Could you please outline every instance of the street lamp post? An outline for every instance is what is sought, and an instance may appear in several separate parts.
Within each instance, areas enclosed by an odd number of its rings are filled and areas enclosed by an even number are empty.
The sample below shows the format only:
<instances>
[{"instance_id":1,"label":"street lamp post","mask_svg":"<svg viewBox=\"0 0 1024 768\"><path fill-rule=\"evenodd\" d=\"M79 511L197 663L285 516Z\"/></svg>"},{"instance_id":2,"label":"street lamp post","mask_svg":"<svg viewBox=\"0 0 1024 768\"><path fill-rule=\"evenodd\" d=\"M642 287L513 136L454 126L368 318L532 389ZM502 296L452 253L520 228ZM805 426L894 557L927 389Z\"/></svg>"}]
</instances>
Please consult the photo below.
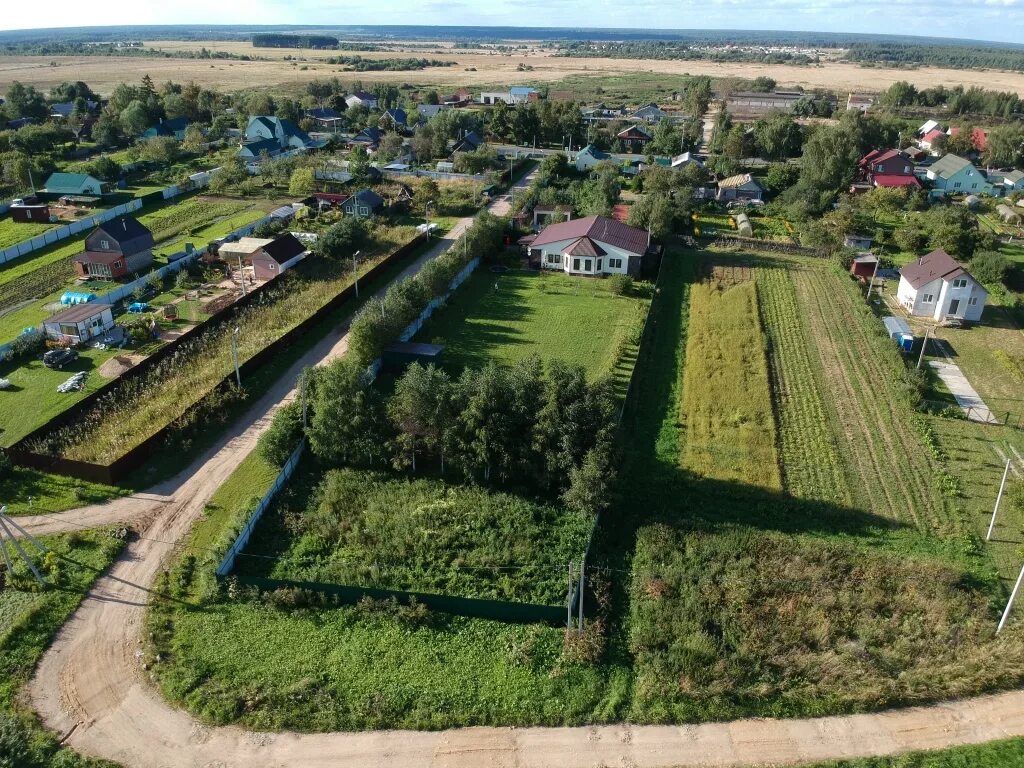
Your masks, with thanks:
<instances>
[{"instance_id":1,"label":"street lamp post","mask_svg":"<svg viewBox=\"0 0 1024 768\"><path fill-rule=\"evenodd\" d=\"M240 328L236 326L232 333L232 355L236 376L236 382L240 389L241 386L238 352L238 340L240 333Z\"/></svg>"},{"instance_id":2,"label":"street lamp post","mask_svg":"<svg viewBox=\"0 0 1024 768\"><path fill-rule=\"evenodd\" d=\"M358 277L357 264L357 258L361 252L357 250L352 256L354 286L355 297L358 298L359 296Z\"/></svg>"}]
</instances>

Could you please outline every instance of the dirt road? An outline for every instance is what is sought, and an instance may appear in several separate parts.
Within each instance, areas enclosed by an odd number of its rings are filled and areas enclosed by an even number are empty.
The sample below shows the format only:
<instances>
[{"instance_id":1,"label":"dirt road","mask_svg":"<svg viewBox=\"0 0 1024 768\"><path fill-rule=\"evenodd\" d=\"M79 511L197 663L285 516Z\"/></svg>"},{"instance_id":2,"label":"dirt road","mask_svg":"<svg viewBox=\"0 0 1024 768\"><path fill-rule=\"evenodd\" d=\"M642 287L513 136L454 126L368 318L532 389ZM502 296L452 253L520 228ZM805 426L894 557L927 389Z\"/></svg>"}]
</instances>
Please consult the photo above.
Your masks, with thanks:
<instances>
[{"instance_id":1,"label":"dirt road","mask_svg":"<svg viewBox=\"0 0 1024 768\"><path fill-rule=\"evenodd\" d=\"M274 387L254 403L220 443L157 491L74 513L19 519L39 533L131 518L143 532L96 584L47 650L29 686L29 696L45 724L62 735L68 745L86 754L114 760L129 768L311 768L320 766L457 768L473 766L530 766L558 768L693 766L781 765L828 758L883 754L985 741L1024 733L1024 691L892 713L791 721L764 720L690 726L614 726L571 728L478 728L437 732L391 732L323 734L255 733L232 727L208 728L166 703L150 684L141 665L142 631L149 591L174 545L185 535L212 495L254 445L278 406L296 396L292 384L304 366L321 363L345 353L347 337L341 328L298 361ZM449 246L465 222L405 272L410 273Z\"/></svg>"}]
</instances>

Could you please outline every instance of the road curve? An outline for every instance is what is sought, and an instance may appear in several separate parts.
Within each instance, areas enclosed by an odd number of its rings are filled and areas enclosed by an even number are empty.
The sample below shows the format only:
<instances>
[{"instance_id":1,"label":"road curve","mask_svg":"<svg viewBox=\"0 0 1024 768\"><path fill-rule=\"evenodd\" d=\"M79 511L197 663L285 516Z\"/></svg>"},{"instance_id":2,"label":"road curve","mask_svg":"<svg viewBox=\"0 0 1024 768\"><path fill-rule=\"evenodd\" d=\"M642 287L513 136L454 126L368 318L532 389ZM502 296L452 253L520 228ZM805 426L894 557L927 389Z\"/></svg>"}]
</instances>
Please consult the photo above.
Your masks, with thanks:
<instances>
[{"instance_id":1,"label":"road curve","mask_svg":"<svg viewBox=\"0 0 1024 768\"><path fill-rule=\"evenodd\" d=\"M816 760L886 754L975 743L1024 734L1024 692L1019 691L893 712L800 720L756 720L677 726L609 726L566 728L474 728L434 732L382 732L322 734L256 733L233 727L207 727L167 703L152 686L141 664L142 632L149 591L176 542L185 536L214 492L255 444L277 407L295 397L294 382L302 368L344 355L348 337L338 330L303 357L214 446L177 477L149 493L74 512L18 519L34 532L43 533L130 520L141 533L97 582L45 653L27 690L45 725L59 733L68 745L87 755L114 760L129 768L376 768L455 768L485 766L552 768L787 765ZM428 259L450 246L456 231L406 271L415 271Z\"/></svg>"}]
</instances>

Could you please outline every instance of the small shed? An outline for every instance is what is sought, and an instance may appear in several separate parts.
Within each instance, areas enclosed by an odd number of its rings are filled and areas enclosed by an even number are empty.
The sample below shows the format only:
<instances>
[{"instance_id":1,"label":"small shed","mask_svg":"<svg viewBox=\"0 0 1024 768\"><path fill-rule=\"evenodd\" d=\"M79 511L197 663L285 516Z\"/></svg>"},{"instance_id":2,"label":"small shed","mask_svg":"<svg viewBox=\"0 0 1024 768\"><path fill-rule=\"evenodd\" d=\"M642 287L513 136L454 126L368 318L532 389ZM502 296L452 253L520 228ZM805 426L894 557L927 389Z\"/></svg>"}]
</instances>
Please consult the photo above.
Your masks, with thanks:
<instances>
[{"instance_id":1,"label":"small shed","mask_svg":"<svg viewBox=\"0 0 1024 768\"><path fill-rule=\"evenodd\" d=\"M112 305L96 301L77 305L53 315L43 322L45 335L50 339L78 344L103 334L114 326Z\"/></svg>"},{"instance_id":2,"label":"small shed","mask_svg":"<svg viewBox=\"0 0 1024 768\"><path fill-rule=\"evenodd\" d=\"M844 239L844 247L861 250L870 248L873 243L873 238L870 236L858 234L847 234Z\"/></svg>"},{"instance_id":3,"label":"small shed","mask_svg":"<svg viewBox=\"0 0 1024 768\"><path fill-rule=\"evenodd\" d=\"M908 353L912 350L914 342L914 336L912 331L908 324L901 318L893 316L885 316L882 321L886 327L888 334L897 344L903 353Z\"/></svg>"},{"instance_id":4,"label":"small shed","mask_svg":"<svg viewBox=\"0 0 1024 768\"><path fill-rule=\"evenodd\" d=\"M226 242L218 247L218 254L220 258L226 261L234 262L241 258L244 261L248 261L251 255L263 247L273 242L272 238L241 237L239 240L232 242Z\"/></svg>"},{"instance_id":5,"label":"small shed","mask_svg":"<svg viewBox=\"0 0 1024 768\"><path fill-rule=\"evenodd\" d=\"M384 350L382 357L383 366L386 371L394 373L400 373L413 363L418 363L425 366L432 364L438 367L442 361L443 346L432 344L412 342L398 342L391 345Z\"/></svg>"},{"instance_id":6,"label":"small shed","mask_svg":"<svg viewBox=\"0 0 1024 768\"><path fill-rule=\"evenodd\" d=\"M284 233L252 253L251 258L255 278L261 280L270 280L285 272L307 256L308 252L304 244L290 233Z\"/></svg>"},{"instance_id":7,"label":"small shed","mask_svg":"<svg viewBox=\"0 0 1024 768\"><path fill-rule=\"evenodd\" d=\"M1022 220L1022 216L1019 212L1015 211L1009 206L1005 204L999 204L996 208L996 210L1003 222L1009 224L1020 224Z\"/></svg>"},{"instance_id":8,"label":"small shed","mask_svg":"<svg viewBox=\"0 0 1024 768\"><path fill-rule=\"evenodd\" d=\"M871 253L861 253L854 258L851 264L850 273L855 277L860 278L869 279L874 275L879 262L878 257Z\"/></svg>"},{"instance_id":9,"label":"small shed","mask_svg":"<svg viewBox=\"0 0 1024 768\"><path fill-rule=\"evenodd\" d=\"M740 213L733 216L736 226L737 234L746 237L753 237L753 228L750 220L746 213Z\"/></svg>"},{"instance_id":10,"label":"small shed","mask_svg":"<svg viewBox=\"0 0 1024 768\"><path fill-rule=\"evenodd\" d=\"M17 200L10 206L9 210L12 220L21 223L47 223L50 219L50 211L48 205L39 201L38 199L34 198L33 199Z\"/></svg>"}]
</instances>

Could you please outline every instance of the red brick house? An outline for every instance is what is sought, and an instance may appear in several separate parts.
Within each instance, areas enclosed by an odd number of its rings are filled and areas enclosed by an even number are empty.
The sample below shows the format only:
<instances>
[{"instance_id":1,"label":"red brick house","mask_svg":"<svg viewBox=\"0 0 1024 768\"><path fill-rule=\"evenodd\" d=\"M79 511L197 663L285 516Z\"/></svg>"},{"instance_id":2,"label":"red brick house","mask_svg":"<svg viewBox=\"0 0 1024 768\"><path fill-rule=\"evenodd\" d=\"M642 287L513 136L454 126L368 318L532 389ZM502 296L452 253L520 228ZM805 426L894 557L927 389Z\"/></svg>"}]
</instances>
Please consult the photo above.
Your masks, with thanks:
<instances>
[{"instance_id":1,"label":"red brick house","mask_svg":"<svg viewBox=\"0 0 1024 768\"><path fill-rule=\"evenodd\" d=\"M152 264L154 239L149 229L130 216L120 216L97 227L85 240L85 251L73 257L73 264L78 277L96 277L104 279L115 279L145 270Z\"/></svg>"}]
</instances>

